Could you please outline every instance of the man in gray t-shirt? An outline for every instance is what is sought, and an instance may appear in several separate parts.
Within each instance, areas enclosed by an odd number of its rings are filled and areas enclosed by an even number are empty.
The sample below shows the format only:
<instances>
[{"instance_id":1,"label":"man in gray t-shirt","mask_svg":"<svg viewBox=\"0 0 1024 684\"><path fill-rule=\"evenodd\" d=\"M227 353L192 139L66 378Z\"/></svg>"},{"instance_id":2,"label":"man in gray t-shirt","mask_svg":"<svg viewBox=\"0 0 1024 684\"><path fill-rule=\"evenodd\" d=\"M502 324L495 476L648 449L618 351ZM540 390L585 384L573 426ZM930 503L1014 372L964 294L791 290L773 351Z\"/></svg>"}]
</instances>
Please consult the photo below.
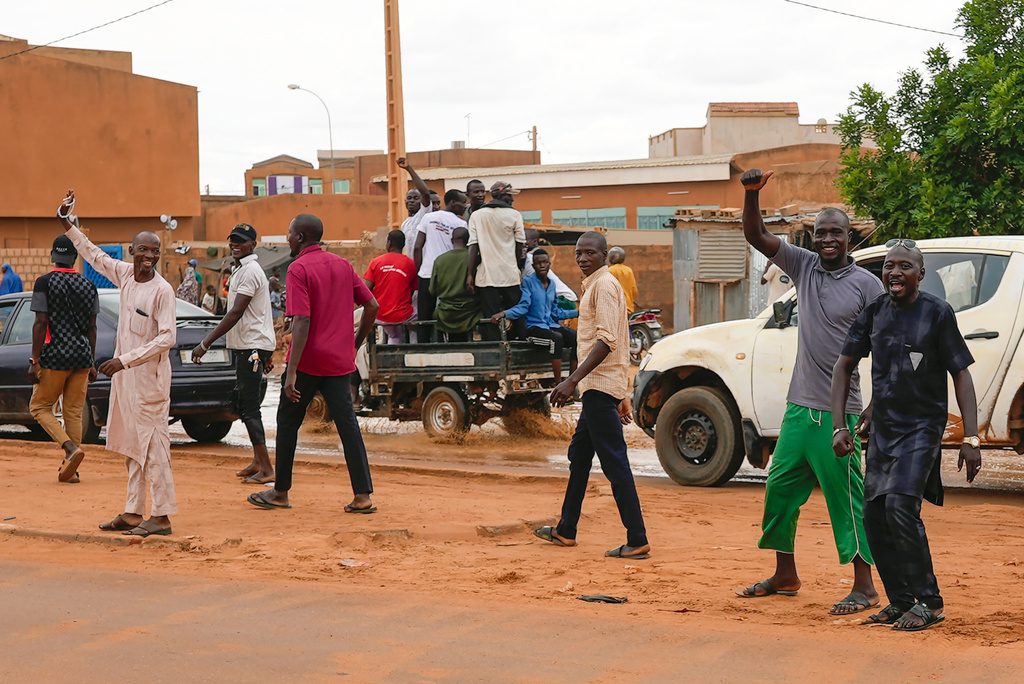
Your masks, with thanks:
<instances>
[{"instance_id":1,"label":"man in gray t-shirt","mask_svg":"<svg viewBox=\"0 0 1024 684\"><path fill-rule=\"evenodd\" d=\"M751 168L740 178L746 190L743 218L744 233L748 242L786 273L795 283L799 316L797 356L787 398L787 408L767 479L760 548L776 550L776 570L773 576L736 592L745 599L778 594L795 595L801 585L795 564L794 547L798 515L816 484L820 486L826 502L841 564L854 564L854 582L851 593L833 606L830 612L836 615L852 614L879 605L871 573L872 558L863 525L863 479L859 440L852 454L838 459L832 450L833 428L830 415L832 374L849 330L860 311L884 292L880 280L854 263L848 254L850 226L847 214L835 208L824 209L816 216L812 252L787 244L768 231L761 218L758 193L773 173ZM863 408L858 377L851 381L846 429L853 431Z\"/></svg>"}]
</instances>

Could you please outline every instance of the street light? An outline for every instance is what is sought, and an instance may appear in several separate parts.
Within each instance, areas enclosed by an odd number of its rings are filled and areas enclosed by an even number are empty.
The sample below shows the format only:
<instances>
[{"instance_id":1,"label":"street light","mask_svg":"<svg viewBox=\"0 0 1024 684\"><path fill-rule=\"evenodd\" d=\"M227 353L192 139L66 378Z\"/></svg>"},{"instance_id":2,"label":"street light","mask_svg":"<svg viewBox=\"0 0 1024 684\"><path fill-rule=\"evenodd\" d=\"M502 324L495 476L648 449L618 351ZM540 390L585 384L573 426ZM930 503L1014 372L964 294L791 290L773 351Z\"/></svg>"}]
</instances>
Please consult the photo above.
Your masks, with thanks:
<instances>
[{"instance_id":1,"label":"street light","mask_svg":"<svg viewBox=\"0 0 1024 684\"><path fill-rule=\"evenodd\" d=\"M309 93L318 99L323 106L327 115L330 148L329 152L330 156L330 180L331 182L330 191L332 195L334 192L334 159L333 134L330 114L329 109L325 101L316 93L310 90L301 87L297 84L290 84L286 87L291 90L300 90Z\"/></svg>"}]
</instances>

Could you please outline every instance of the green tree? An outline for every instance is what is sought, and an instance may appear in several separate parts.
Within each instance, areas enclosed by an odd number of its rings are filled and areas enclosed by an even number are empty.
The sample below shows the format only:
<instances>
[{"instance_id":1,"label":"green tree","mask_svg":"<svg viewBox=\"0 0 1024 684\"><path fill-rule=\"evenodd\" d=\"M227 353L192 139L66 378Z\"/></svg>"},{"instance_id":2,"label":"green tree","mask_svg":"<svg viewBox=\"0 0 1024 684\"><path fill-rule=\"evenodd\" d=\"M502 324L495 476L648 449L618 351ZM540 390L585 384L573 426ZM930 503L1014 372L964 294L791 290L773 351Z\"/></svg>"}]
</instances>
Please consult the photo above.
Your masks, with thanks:
<instances>
[{"instance_id":1,"label":"green tree","mask_svg":"<svg viewBox=\"0 0 1024 684\"><path fill-rule=\"evenodd\" d=\"M866 83L851 94L853 102L836 127L844 143L838 184L842 195L858 214L872 217L879 226L875 242L897 236L923 238L963 235L1020 233L1024 227L1024 0L971 0L961 7L956 24L964 33L965 55L956 61L942 45L927 51L924 74L914 68L901 74L897 91L891 98ZM865 139L873 139L878 149L861 146Z\"/></svg>"}]
</instances>

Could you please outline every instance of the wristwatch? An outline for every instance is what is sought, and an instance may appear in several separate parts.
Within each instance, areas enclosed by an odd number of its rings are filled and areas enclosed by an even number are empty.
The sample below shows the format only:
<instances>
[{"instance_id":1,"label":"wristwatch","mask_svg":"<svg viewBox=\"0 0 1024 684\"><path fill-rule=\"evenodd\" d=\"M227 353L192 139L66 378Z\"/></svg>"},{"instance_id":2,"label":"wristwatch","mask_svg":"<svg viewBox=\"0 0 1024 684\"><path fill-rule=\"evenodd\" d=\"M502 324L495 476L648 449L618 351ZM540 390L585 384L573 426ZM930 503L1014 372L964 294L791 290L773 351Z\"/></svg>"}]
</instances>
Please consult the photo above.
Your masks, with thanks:
<instances>
[{"instance_id":1,"label":"wristwatch","mask_svg":"<svg viewBox=\"0 0 1024 684\"><path fill-rule=\"evenodd\" d=\"M980 438L976 435L974 436L968 436L964 437L962 443L970 446L974 448L980 448Z\"/></svg>"}]
</instances>

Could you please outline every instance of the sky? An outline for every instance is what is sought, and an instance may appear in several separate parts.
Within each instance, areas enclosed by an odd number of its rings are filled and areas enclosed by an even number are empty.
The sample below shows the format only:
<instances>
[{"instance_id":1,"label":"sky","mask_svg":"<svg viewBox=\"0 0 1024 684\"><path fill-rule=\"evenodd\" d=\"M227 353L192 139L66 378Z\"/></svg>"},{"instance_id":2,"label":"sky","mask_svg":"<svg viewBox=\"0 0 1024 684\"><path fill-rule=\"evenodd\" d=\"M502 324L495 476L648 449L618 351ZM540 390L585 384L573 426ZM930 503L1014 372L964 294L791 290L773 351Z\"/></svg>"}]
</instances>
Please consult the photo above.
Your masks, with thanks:
<instances>
[{"instance_id":1,"label":"sky","mask_svg":"<svg viewBox=\"0 0 1024 684\"><path fill-rule=\"evenodd\" d=\"M472 147L530 149L527 129L536 124L542 161L551 163L646 158L648 137L675 127L703 126L709 101L797 101L802 123L835 119L849 104L851 91L865 82L892 93L901 71L921 65L926 50L940 43L960 55L960 39L834 15L780 0L654 0L622 2L603 0L516 0L504 4L447 0L402 0L400 21L407 151L441 149L460 139ZM329 148L325 109L311 94L286 88L292 82L317 93L329 107L335 149L385 149L386 115L383 0L306 0L298 4L258 0L173 0L169 4L57 45L133 52L134 73L196 86L199 90L200 183L212 193L243 193L244 172L252 163L284 153L315 162L316 150ZM0 33L42 44L141 9L158 0L38 0L4 4ZM953 33L959 0L808 0L822 7Z\"/></svg>"}]
</instances>

